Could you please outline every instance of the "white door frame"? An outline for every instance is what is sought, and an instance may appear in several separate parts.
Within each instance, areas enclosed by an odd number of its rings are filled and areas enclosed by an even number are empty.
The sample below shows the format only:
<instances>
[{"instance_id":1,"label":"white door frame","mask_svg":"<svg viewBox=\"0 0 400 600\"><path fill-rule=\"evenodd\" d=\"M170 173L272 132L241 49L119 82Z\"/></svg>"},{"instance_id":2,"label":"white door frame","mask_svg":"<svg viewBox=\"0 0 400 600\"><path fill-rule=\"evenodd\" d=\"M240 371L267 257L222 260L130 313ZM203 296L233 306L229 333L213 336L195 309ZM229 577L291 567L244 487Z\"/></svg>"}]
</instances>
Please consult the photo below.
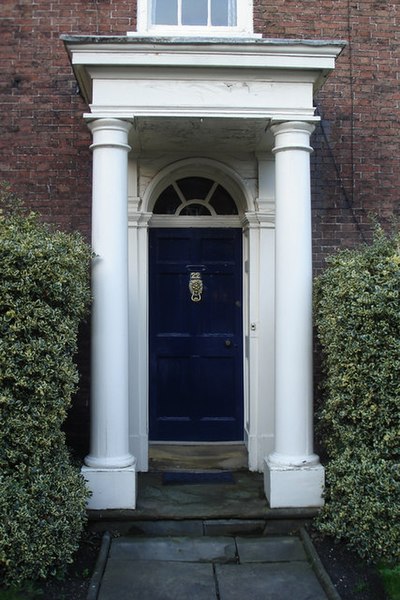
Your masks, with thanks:
<instances>
[{"instance_id":1,"label":"white door frame","mask_svg":"<svg viewBox=\"0 0 400 600\"><path fill-rule=\"evenodd\" d=\"M197 157L177 161L159 170L147 186L141 198L135 195L139 178L136 159L130 160L128 232L129 254L129 280L130 422L130 450L136 458L138 471L146 471L148 467L148 371L149 367L148 350L148 333L149 329L148 310L149 297L148 286L148 228L152 226L181 227L193 226L204 227L243 227L243 288L244 419L244 437L249 453L249 469L262 471L264 457L273 450L274 408L274 217L271 208L262 211L256 210L257 200L250 192L242 179L234 169L219 161ZM229 191L236 202L240 213L239 217L211 217L201 218L161 216L153 217L152 210L160 193L172 180L185 176L202 176L215 179Z\"/></svg>"}]
</instances>

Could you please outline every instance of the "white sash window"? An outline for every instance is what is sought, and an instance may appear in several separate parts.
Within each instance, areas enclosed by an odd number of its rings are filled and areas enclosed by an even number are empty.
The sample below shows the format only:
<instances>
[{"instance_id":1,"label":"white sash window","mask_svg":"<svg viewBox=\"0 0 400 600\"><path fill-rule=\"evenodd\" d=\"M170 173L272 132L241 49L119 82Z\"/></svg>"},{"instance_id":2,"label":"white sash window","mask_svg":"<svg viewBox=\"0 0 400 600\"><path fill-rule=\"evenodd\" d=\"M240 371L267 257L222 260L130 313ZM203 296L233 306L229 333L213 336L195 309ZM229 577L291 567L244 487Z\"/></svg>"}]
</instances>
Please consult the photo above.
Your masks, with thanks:
<instances>
[{"instance_id":1,"label":"white sash window","mask_svg":"<svg viewBox=\"0 0 400 600\"><path fill-rule=\"evenodd\" d=\"M138 31L127 35L138 35L209 36L221 37L237 35L244 37L253 37L253 0L138 0Z\"/></svg>"},{"instance_id":2,"label":"white sash window","mask_svg":"<svg viewBox=\"0 0 400 600\"><path fill-rule=\"evenodd\" d=\"M237 23L236 12L236 0L153 0L152 7L152 16L151 20L152 24L157 25L201 26L214 27L235 27Z\"/></svg>"}]
</instances>

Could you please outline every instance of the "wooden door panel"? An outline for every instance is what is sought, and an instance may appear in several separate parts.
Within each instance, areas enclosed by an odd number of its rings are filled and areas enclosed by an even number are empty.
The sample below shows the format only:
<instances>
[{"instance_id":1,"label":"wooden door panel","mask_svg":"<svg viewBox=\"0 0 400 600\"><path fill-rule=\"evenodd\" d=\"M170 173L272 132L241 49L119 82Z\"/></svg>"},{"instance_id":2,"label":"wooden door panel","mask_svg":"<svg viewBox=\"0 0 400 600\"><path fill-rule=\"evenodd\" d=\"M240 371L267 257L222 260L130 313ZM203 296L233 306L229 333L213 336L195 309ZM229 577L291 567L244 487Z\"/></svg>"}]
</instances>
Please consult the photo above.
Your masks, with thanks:
<instances>
[{"instance_id":1,"label":"wooden door panel","mask_svg":"<svg viewBox=\"0 0 400 600\"><path fill-rule=\"evenodd\" d=\"M195 229L150 229L150 438L156 440L175 440L208 441L238 440L243 438L242 280L241 231L234 229ZM200 272L203 288L200 301L193 302L189 288L190 275L192 271Z\"/></svg>"}]
</instances>

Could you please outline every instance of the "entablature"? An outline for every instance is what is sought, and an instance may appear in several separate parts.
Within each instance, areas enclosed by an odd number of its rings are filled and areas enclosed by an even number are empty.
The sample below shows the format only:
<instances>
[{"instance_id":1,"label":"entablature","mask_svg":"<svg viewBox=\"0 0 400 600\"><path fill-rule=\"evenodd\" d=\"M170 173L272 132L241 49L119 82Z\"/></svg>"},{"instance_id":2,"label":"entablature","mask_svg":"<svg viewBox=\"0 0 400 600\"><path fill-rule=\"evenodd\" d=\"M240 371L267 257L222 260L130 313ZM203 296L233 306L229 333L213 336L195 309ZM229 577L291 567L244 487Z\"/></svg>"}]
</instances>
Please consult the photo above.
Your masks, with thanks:
<instances>
[{"instance_id":1,"label":"entablature","mask_svg":"<svg viewBox=\"0 0 400 600\"><path fill-rule=\"evenodd\" d=\"M344 42L332 41L262 39L172 38L82 36L62 36L82 93L90 108L87 119L112 117L130 120L134 119L136 131L142 130L144 136L157 125L158 137L169 135L171 144L184 142L189 136L205 135L195 130L211 130L211 141L217 134L216 130L222 125L220 132L227 140L239 139L250 129L255 131L255 137L248 147L252 151L267 149L258 145L257 140L271 120L316 121L313 95L334 68L336 59L344 47Z\"/></svg>"}]
</instances>

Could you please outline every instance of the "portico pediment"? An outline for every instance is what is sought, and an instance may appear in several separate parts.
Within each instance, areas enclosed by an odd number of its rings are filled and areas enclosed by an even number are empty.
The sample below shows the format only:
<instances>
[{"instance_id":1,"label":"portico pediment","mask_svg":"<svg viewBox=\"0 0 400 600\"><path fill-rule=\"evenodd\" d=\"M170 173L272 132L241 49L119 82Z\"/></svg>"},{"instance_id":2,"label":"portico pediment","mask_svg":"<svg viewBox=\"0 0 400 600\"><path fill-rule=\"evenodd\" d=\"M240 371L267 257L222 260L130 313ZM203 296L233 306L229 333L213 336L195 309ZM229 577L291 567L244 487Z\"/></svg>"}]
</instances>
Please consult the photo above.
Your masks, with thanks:
<instances>
[{"instance_id":1,"label":"portico pediment","mask_svg":"<svg viewBox=\"0 0 400 600\"><path fill-rule=\"evenodd\" d=\"M112 116L136 121L135 132L147 132L140 141L140 147L150 147L154 141L149 131L157 124L158 142L164 124L168 132L171 145L184 143L188 133L197 128L205 132L219 130L222 118L225 139L239 141L245 139L247 150L265 150L265 141L259 142L270 120L314 120L313 96L333 69L335 60L344 46L343 42L274 40L163 39L155 38L63 36L81 91L90 107L88 119ZM210 144L210 137L205 135L206 143Z\"/></svg>"}]
</instances>

